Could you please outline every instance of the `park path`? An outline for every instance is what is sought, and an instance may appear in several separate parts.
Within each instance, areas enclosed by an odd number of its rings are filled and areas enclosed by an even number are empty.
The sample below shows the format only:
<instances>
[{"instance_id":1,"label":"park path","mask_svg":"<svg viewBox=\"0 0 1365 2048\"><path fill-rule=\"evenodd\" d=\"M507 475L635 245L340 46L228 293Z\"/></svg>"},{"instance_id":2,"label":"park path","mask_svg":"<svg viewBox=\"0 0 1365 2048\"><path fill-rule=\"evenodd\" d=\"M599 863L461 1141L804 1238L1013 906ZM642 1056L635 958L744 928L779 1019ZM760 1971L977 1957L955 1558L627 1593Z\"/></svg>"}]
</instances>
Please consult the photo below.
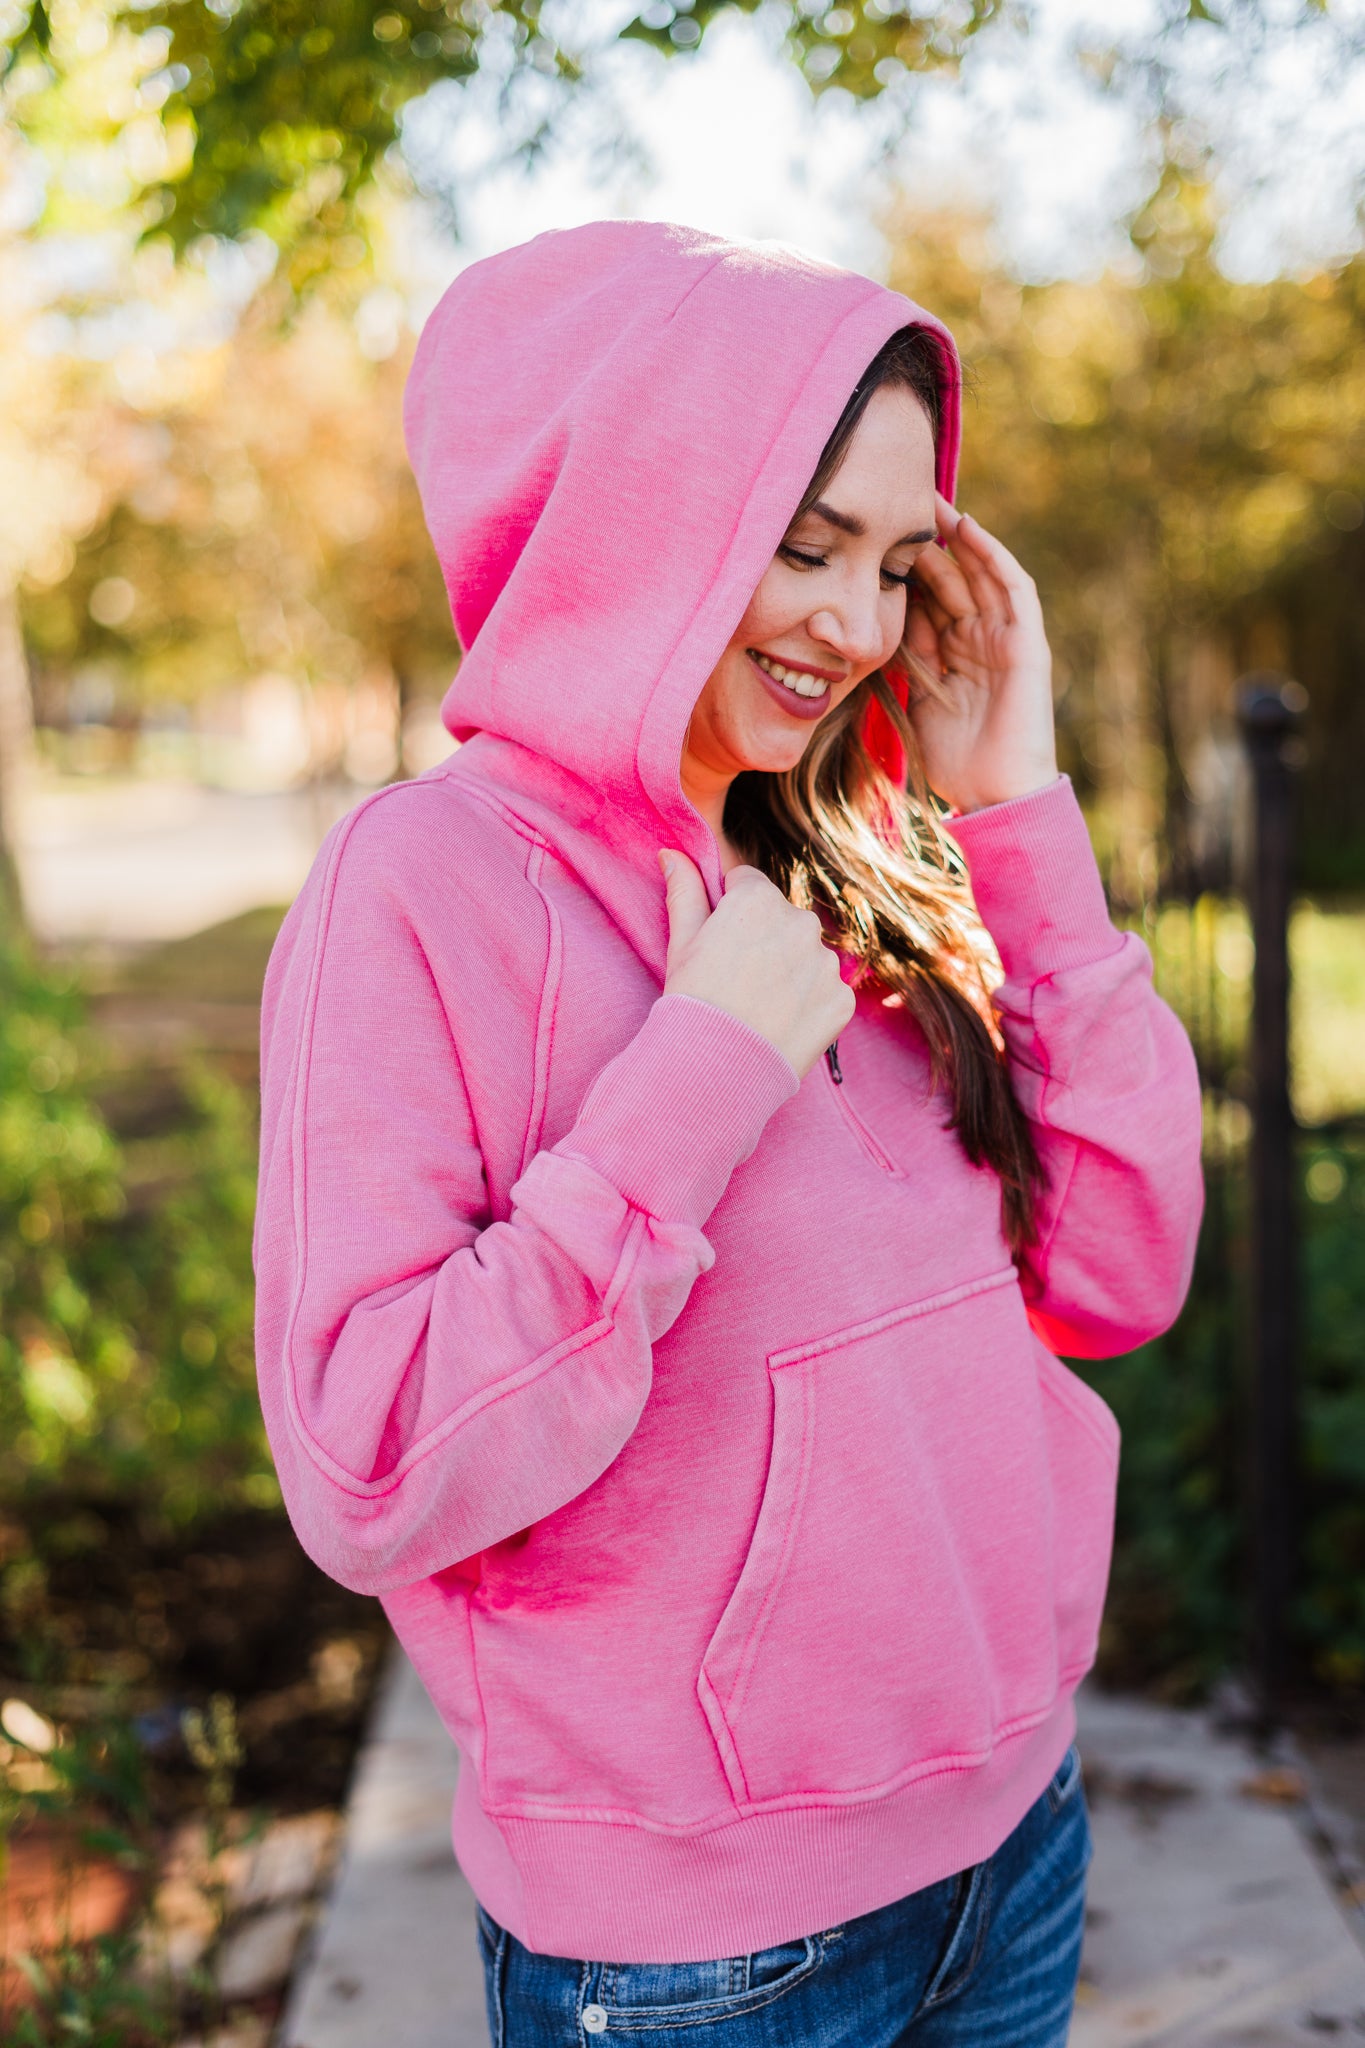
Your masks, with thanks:
<instances>
[{"instance_id":1,"label":"park path","mask_svg":"<svg viewBox=\"0 0 1365 2048\"><path fill-rule=\"evenodd\" d=\"M1080 1700L1081 1741L1095 1837L1085 1955L1070 2048L1282 2048L1365 2037L1365 1955L1358 1943L1360 1908L1332 1882L1342 1875L1323 1836L1324 1817L1311 1798L1296 1798L1302 1766L1258 1758L1240 1741L1218 1732L1208 1716L1087 1691ZM472 1896L449 1850L449 1815L455 1775L454 1751L408 1662L395 1654L351 1795L346 1852L332 1898L293 1991L278 2039L284 2048L487 2048Z\"/></svg>"},{"instance_id":2,"label":"park path","mask_svg":"<svg viewBox=\"0 0 1365 2048\"><path fill-rule=\"evenodd\" d=\"M287 904L299 890L326 831L364 792L340 787L255 793L210 788L187 782L108 778L39 779L26 793L19 820L19 858L30 925L41 941L60 947L143 946L179 939L263 904Z\"/></svg>"}]
</instances>

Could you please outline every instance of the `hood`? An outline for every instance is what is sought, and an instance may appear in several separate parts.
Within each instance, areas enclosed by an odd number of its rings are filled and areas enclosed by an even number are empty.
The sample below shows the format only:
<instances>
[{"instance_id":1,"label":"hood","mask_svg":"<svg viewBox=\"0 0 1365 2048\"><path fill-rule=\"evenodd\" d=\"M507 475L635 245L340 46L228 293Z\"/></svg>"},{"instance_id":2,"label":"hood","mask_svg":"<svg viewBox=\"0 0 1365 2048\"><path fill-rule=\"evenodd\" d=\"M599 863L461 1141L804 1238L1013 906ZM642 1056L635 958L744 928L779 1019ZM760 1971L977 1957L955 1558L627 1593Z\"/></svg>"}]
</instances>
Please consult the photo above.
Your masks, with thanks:
<instances>
[{"instance_id":1,"label":"hood","mask_svg":"<svg viewBox=\"0 0 1365 2048\"><path fill-rule=\"evenodd\" d=\"M960 433L960 373L948 330L902 295L778 244L731 242L675 225L608 221L544 235L464 270L425 325L405 392L406 438L464 656L442 712L457 739L489 734L535 756L566 795L590 793L599 820L610 809L615 838L682 846L701 866L714 900L721 884L715 840L681 792L679 773L685 727L701 688L727 645L801 498L823 447L863 369L893 331L913 323L941 337L943 372L938 487L952 497Z\"/></svg>"}]
</instances>

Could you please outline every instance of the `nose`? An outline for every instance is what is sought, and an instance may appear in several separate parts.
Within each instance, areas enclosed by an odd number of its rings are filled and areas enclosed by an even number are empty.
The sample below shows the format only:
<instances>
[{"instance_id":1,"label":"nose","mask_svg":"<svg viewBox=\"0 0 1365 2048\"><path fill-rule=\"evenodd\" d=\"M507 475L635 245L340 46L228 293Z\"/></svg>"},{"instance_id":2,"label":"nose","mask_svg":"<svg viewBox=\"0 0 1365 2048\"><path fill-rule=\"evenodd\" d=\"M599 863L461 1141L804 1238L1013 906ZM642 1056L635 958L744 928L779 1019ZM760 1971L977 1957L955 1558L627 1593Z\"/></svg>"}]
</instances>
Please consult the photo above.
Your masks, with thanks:
<instances>
[{"instance_id":1,"label":"nose","mask_svg":"<svg viewBox=\"0 0 1365 2048\"><path fill-rule=\"evenodd\" d=\"M853 668L869 669L888 656L887 627L879 569L875 577L851 579L837 597L829 601L810 617L808 629L814 637L835 652Z\"/></svg>"}]
</instances>

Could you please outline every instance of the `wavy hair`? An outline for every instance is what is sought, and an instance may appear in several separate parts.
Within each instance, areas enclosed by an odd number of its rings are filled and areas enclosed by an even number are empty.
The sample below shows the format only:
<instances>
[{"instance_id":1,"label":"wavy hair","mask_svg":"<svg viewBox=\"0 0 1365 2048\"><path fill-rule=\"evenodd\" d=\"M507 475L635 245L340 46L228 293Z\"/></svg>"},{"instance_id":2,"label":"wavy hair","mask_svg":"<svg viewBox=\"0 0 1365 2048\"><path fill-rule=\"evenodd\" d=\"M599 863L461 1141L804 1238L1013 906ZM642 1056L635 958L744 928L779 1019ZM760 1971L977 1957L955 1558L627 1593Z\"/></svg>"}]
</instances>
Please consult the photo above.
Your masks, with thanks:
<instances>
[{"instance_id":1,"label":"wavy hair","mask_svg":"<svg viewBox=\"0 0 1365 2048\"><path fill-rule=\"evenodd\" d=\"M796 904L817 909L840 946L860 963L854 986L873 981L902 1003L928 1042L933 1088L950 1099L949 1121L974 1165L988 1164L1001 1180L1003 1233L1016 1253L1031 1241L1042 1174L1030 1130L1011 1088L991 994L994 953L972 901L961 856L943 830L943 812L928 788L913 725L885 672L878 669L821 721L799 763L786 772L743 771L730 786L723 815L726 834L746 861L762 870ZM890 338L862 375L827 443L792 524L822 495L839 468L873 393L886 385L910 391L924 408L937 440L940 422L938 343L925 329L905 328ZM895 781L867 746L866 719L875 702L899 741L907 764L905 784ZM933 691L937 681L904 645L896 660L918 691Z\"/></svg>"}]
</instances>

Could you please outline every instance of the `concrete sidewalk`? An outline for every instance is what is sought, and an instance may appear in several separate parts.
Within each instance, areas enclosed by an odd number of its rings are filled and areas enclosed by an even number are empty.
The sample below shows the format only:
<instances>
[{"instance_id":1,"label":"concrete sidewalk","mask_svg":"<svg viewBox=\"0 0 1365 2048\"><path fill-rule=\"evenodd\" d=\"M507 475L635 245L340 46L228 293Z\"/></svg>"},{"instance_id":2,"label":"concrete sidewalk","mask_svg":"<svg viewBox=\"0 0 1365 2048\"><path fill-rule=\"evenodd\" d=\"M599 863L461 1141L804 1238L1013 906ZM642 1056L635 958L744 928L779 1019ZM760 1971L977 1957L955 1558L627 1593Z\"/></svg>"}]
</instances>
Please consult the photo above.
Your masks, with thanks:
<instances>
[{"instance_id":1,"label":"concrete sidewalk","mask_svg":"<svg viewBox=\"0 0 1365 2048\"><path fill-rule=\"evenodd\" d=\"M1303 1781L1294 1768L1268 1768L1240 1743L1216 1732L1205 1714L1167 1709L1086 1690L1080 1699L1080 1739L1095 1841L1081 1982L1070 2048L1156 2048L1285 2048L1330 2036L1365 2037L1365 1969L1359 1909L1337 1902L1309 1800L1282 1797Z\"/></svg>"},{"instance_id":2,"label":"concrete sidewalk","mask_svg":"<svg viewBox=\"0 0 1365 2048\"><path fill-rule=\"evenodd\" d=\"M1365 2039L1365 1957L1333 1892L1310 1802L1276 1796L1294 1790L1293 1774L1268 1770L1238 1742L1216 1732L1207 1717L1086 1692L1081 1699L1081 1740L1096 1848L1081 1987L1070 2048L1290 2048L1329 2037ZM472 1898L449 1849L449 1814L455 1776L453 1750L407 1661L395 1656L351 1796L346 1853L328 1910L298 1978L278 2041L287 2048L488 2048Z\"/></svg>"}]
</instances>

